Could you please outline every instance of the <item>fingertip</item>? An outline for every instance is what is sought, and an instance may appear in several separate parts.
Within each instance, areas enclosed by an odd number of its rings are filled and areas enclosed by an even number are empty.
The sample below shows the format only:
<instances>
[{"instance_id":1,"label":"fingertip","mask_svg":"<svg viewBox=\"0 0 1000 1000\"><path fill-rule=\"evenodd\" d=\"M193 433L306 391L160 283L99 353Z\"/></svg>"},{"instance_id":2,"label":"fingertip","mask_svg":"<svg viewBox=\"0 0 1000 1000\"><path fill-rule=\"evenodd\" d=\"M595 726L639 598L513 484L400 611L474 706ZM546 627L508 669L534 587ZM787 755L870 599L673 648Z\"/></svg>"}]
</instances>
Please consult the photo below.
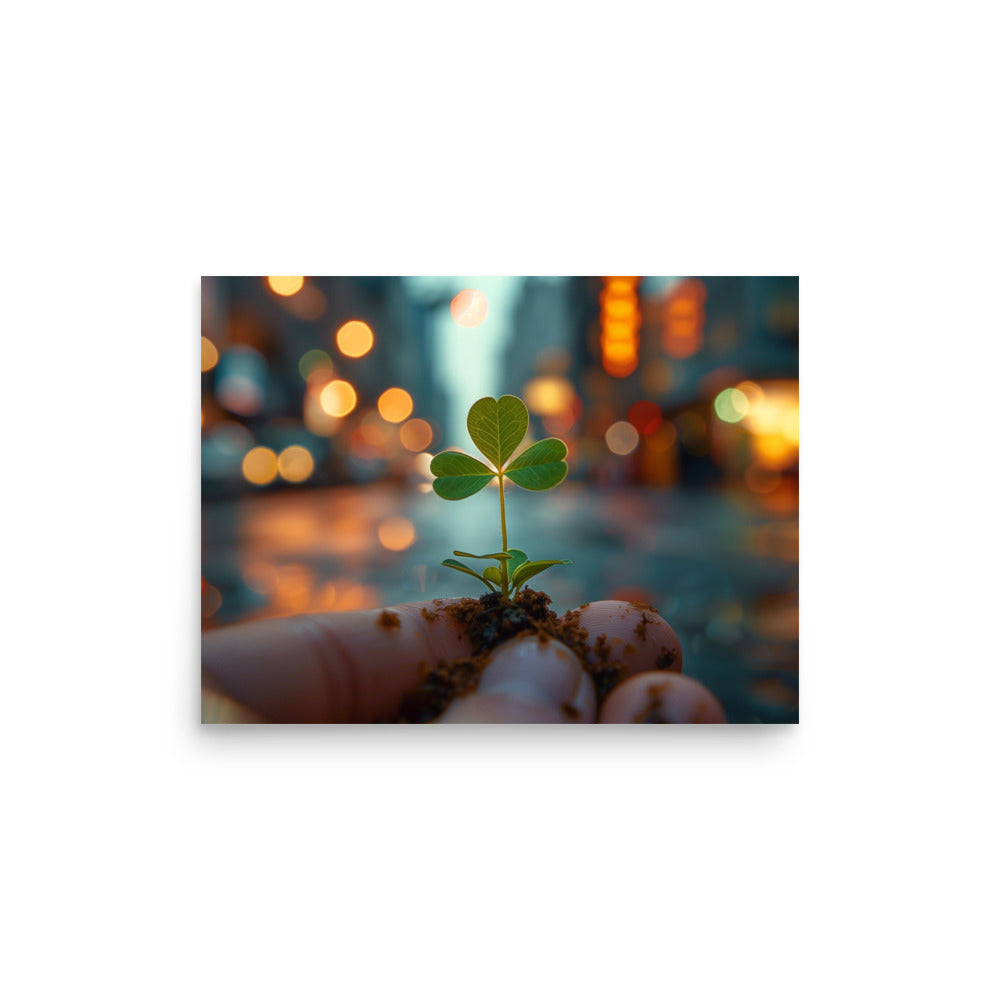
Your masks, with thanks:
<instances>
[{"instance_id":1,"label":"fingertip","mask_svg":"<svg viewBox=\"0 0 1000 1000\"><path fill-rule=\"evenodd\" d=\"M437 721L445 723L592 723L596 716L596 696L593 683L573 652L561 643L546 636L520 636L499 646L491 655L476 691L454 702Z\"/></svg>"},{"instance_id":2,"label":"fingertip","mask_svg":"<svg viewBox=\"0 0 1000 1000\"><path fill-rule=\"evenodd\" d=\"M679 674L682 670L683 656L679 639L670 624L657 612L647 606L631 602L607 600L592 602L578 608L580 625L588 630L588 645L591 651L591 663L602 658L601 650L606 648L606 659L621 661L629 677L650 670L664 670Z\"/></svg>"},{"instance_id":3,"label":"fingertip","mask_svg":"<svg viewBox=\"0 0 1000 1000\"><path fill-rule=\"evenodd\" d=\"M725 714L718 701L710 691L693 678L658 671L638 674L619 685L611 692L603 704L599 720L603 724L665 723L682 724L718 724L727 722Z\"/></svg>"}]
</instances>

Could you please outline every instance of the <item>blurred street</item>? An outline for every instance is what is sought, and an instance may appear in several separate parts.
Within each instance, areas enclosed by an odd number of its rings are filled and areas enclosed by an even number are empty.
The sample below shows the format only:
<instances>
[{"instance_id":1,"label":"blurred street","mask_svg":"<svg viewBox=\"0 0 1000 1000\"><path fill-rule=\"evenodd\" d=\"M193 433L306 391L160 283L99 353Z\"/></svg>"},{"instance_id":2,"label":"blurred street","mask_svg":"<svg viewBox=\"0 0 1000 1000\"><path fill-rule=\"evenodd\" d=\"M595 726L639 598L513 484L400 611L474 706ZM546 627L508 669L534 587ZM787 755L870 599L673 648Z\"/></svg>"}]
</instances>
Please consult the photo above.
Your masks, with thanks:
<instances>
[{"instance_id":1,"label":"blurred street","mask_svg":"<svg viewBox=\"0 0 1000 1000\"><path fill-rule=\"evenodd\" d=\"M511 487L506 496L510 544L528 551L529 558L570 558L573 565L554 567L532 582L551 595L557 614L588 601L612 598L643 600L656 607L678 632L684 650L684 672L706 684L721 701L731 722L798 722L798 490L759 496L744 489L717 490L620 486L610 490L568 481L544 496ZM481 591L476 581L439 565L455 549L486 552L499 548L498 501L495 487L455 504L413 487L383 484L320 488L204 503L202 617L206 628L263 617L321 610L348 610L437 597L476 595Z\"/></svg>"}]
</instances>

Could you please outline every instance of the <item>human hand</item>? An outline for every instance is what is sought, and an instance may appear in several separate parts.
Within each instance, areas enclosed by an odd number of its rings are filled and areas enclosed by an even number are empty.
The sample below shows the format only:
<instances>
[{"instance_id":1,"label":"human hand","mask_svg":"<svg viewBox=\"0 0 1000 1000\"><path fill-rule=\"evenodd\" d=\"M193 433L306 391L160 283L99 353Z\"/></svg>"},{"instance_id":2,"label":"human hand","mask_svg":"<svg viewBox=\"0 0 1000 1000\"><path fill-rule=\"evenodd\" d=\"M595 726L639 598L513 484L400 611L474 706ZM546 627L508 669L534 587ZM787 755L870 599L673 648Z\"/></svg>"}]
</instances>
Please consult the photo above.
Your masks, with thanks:
<instances>
[{"instance_id":1,"label":"human hand","mask_svg":"<svg viewBox=\"0 0 1000 1000\"><path fill-rule=\"evenodd\" d=\"M363 611L303 615L226 627L202 635L203 714L206 721L325 723L396 722L404 695L418 686L425 671L439 662L472 655L471 644L458 623L442 610L455 601L427 601ZM698 681L680 675L681 647L672 627L658 615L622 601L598 601L579 608L581 626L589 632L593 662L597 662L596 637L604 636L612 658L622 663L629 677L610 693L598 711L594 682L570 648L553 639L521 635L494 648L475 692L454 701L436 721L442 723L541 723L726 722L717 700ZM654 668L664 648L676 654L670 671ZM399 624L388 628L378 622L385 611L392 612ZM211 713L225 706L217 720Z\"/></svg>"}]
</instances>

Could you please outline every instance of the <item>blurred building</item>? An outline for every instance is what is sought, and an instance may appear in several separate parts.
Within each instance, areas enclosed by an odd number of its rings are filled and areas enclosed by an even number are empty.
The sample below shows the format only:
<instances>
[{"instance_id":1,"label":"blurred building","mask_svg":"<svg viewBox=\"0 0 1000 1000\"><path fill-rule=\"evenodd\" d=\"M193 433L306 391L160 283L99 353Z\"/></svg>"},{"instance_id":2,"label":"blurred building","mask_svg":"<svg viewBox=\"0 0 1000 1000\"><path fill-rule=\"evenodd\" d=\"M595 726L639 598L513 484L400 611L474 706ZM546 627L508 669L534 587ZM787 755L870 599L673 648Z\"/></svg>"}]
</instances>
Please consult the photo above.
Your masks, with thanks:
<instances>
[{"instance_id":1,"label":"blurred building","mask_svg":"<svg viewBox=\"0 0 1000 1000\"><path fill-rule=\"evenodd\" d=\"M322 277L302 279L267 279L259 277L204 278L202 287L202 479L206 496L294 485L317 485L407 476L414 453L439 444L445 401L433 375L428 308L407 297L399 277Z\"/></svg>"},{"instance_id":2,"label":"blurred building","mask_svg":"<svg viewBox=\"0 0 1000 1000\"><path fill-rule=\"evenodd\" d=\"M655 485L685 484L692 486L738 484L760 493L776 493L798 476L798 277L704 277L576 278L571 285L577 326L573 340L585 349L579 388L586 402L583 419L570 430L578 453L577 472L598 483L640 482Z\"/></svg>"}]
</instances>

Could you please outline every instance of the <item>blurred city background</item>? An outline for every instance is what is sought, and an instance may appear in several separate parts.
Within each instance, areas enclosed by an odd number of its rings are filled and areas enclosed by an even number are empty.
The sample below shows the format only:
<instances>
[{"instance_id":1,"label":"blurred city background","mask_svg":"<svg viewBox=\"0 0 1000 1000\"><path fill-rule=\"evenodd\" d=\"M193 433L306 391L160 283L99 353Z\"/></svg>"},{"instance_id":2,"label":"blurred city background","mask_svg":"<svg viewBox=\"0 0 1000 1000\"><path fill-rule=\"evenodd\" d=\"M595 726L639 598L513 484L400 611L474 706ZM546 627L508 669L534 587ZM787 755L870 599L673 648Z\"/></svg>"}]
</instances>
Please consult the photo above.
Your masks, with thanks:
<instances>
[{"instance_id":1,"label":"blurred city background","mask_svg":"<svg viewBox=\"0 0 1000 1000\"><path fill-rule=\"evenodd\" d=\"M655 605L681 636L685 671L715 692L733 723L798 721L798 277L203 277L201 431L203 628L302 612L348 610L477 593L475 581L439 565L454 550L493 552L500 546L496 485L460 502L443 501L431 491L430 458L446 448L476 453L464 426L468 406L483 395L519 394L531 413L529 441L558 436L568 445L569 476L555 491L535 495L510 484L506 507L510 543L536 558L571 558L537 580L559 614L586 601L633 598Z\"/></svg>"}]
</instances>

